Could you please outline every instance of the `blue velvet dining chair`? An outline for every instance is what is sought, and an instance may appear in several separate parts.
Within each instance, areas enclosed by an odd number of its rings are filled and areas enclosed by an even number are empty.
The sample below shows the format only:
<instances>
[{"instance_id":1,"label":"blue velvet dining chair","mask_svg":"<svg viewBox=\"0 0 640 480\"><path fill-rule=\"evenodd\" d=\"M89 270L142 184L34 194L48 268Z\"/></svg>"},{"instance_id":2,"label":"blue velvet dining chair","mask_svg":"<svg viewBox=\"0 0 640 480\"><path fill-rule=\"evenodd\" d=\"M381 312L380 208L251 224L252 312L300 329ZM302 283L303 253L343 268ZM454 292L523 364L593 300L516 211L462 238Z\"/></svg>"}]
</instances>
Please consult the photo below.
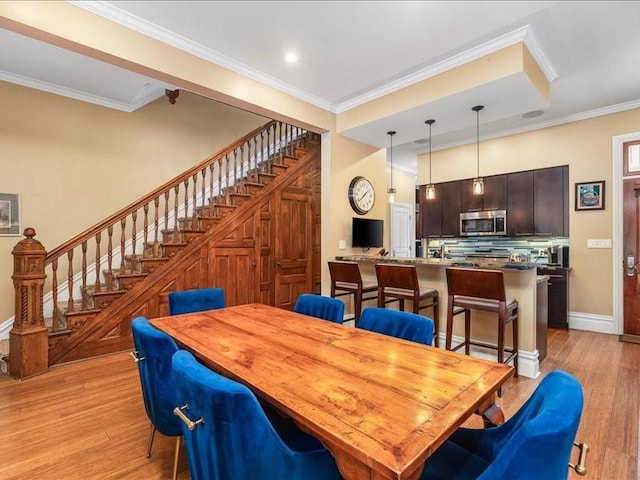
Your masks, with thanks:
<instances>
[{"instance_id":1,"label":"blue velvet dining chair","mask_svg":"<svg viewBox=\"0 0 640 480\"><path fill-rule=\"evenodd\" d=\"M226 307L224 292L223 288L205 288L199 289L180 291L176 291L169 293L168 297L169 305L169 311L170 315L174 315L188 313L217 309Z\"/></svg>"},{"instance_id":2,"label":"blue velvet dining chair","mask_svg":"<svg viewBox=\"0 0 640 480\"><path fill-rule=\"evenodd\" d=\"M297 299L293 310L295 312L338 323L343 323L344 319L344 312L345 306L343 302L337 299L320 295L312 294L301 294Z\"/></svg>"},{"instance_id":3,"label":"blue velvet dining chair","mask_svg":"<svg viewBox=\"0 0 640 480\"><path fill-rule=\"evenodd\" d=\"M154 437L157 429L164 435L176 438L173 469L173 480L177 478L177 468L182 422L172 413L175 406L175 386L171 366L172 355L179 350L177 345L170 336L152 326L146 318L138 317L133 320L131 325L133 334L134 350L131 354L137 364L145 409L148 417L151 422L151 432L146 456L150 459Z\"/></svg>"},{"instance_id":4,"label":"blue velvet dining chair","mask_svg":"<svg viewBox=\"0 0 640 480\"><path fill-rule=\"evenodd\" d=\"M580 383L570 374L560 371L551 371L541 382L532 395L511 419L499 426L483 429L460 428L427 460L421 478L426 479L456 480L477 479L481 480L498 479L522 480L567 479L570 458L583 407L583 393ZM581 450L586 446L582 443Z\"/></svg>"},{"instance_id":5,"label":"blue velvet dining chair","mask_svg":"<svg viewBox=\"0 0 640 480\"><path fill-rule=\"evenodd\" d=\"M432 344L434 328L434 323L432 319L421 315L410 312L394 310L376 307L369 307L363 310L359 321L357 327L371 331L396 337L428 345Z\"/></svg>"},{"instance_id":6,"label":"blue velvet dining chair","mask_svg":"<svg viewBox=\"0 0 640 480\"><path fill-rule=\"evenodd\" d=\"M287 436L282 436L268 419L254 394L246 386L218 374L197 362L191 353L182 350L173 356L173 370L176 383L178 403L173 412L183 420L183 429L192 480L246 480L269 479L306 480L336 480L341 478L333 456L316 439L298 430L294 436L289 429Z\"/></svg>"}]
</instances>

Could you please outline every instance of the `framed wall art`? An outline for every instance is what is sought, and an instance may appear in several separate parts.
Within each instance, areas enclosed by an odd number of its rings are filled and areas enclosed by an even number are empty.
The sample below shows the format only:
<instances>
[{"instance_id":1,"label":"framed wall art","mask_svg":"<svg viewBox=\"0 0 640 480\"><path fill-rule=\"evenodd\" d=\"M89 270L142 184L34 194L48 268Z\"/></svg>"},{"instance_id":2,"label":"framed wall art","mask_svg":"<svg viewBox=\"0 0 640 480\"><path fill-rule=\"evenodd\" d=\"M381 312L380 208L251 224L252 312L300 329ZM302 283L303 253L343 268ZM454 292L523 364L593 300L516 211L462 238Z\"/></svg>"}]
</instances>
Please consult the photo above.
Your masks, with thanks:
<instances>
[{"instance_id":1,"label":"framed wall art","mask_svg":"<svg viewBox=\"0 0 640 480\"><path fill-rule=\"evenodd\" d=\"M17 194L0 193L0 236L20 236L21 231L20 206L19 195Z\"/></svg>"},{"instance_id":2,"label":"framed wall art","mask_svg":"<svg viewBox=\"0 0 640 480\"><path fill-rule=\"evenodd\" d=\"M577 183L575 185L575 211L590 210L603 210L605 207L605 180L597 181Z\"/></svg>"}]
</instances>

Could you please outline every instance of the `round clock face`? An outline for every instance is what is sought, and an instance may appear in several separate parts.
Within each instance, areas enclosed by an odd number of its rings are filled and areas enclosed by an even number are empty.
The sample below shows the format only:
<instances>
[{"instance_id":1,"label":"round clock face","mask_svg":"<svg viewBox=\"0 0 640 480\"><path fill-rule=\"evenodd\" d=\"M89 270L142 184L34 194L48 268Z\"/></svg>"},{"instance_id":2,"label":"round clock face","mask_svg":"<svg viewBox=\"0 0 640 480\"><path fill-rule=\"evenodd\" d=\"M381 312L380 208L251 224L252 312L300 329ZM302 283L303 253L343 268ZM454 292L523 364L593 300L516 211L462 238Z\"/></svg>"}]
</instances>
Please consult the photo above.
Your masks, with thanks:
<instances>
[{"instance_id":1,"label":"round clock face","mask_svg":"<svg viewBox=\"0 0 640 480\"><path fill-rule=\"evenodd\" d=\"M359 176L352 178L349 188L348 193L350 204L354 211L359 214L364 214L371 210L375 201L375 194L373 186L366 178Z\"/></svg>"}]
</instances>

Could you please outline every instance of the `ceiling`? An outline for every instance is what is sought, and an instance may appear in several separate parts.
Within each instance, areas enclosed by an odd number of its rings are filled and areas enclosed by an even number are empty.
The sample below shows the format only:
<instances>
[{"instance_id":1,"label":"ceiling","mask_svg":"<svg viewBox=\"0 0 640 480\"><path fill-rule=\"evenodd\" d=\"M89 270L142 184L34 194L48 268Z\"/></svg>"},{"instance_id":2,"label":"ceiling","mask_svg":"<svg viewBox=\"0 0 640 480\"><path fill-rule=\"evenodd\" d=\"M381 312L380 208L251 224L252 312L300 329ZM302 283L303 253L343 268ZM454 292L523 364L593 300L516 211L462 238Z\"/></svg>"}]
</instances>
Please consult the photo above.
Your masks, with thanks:
<instances>
[{"instance_id":1,"label":"ceiling","mask_svg":"<svg viewBox=\"0 0 640 480\"><path fill-rule=\"evenodd\" d=\"M338 114L342 112L516 42L525 41L551 85L550 103L523 88L521 80L494 82L340 133L381 148L389 145L388 130L394 130L394 163L410 170L416 170L416 155L428 151L426 118L435 118L432 141L433 150L476 141L476 115L470 107L482 103L486 108L480 114L480 140L640 107L640 34L640 2L622 1L553 2L501 1L371 1L257 1L74 1L69 2ZM12 47L0 49L0 79L130 112L161 96L173 86L1 29L0 44ZM285 63L284 54L293 51L300 59L294 64ZM523 114L540 110L540 116Z\"/></svg>"}]
</instances>

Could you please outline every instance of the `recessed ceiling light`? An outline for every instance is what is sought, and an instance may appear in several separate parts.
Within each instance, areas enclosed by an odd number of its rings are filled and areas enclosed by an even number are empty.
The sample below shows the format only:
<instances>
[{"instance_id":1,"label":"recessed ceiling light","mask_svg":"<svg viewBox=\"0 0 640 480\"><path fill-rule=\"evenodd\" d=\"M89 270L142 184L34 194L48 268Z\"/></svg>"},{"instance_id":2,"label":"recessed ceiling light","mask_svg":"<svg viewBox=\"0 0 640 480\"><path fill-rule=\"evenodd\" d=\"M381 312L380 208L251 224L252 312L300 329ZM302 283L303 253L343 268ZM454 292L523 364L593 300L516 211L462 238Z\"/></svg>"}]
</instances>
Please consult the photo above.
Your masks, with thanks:
<instances>
[{"instance_id":1,"label":"recessed ceiling light","mask_svg":"<svg viewBox=\"0 0 640 480\"><path fill-rule=\"evenodd\" d=\"M523 114L522 117L526 119L539 117L545 113L543 110L532 110L534 111L530 111Z\"/></svg>"},{"instance_id":2,"label":"recessed ceiling light","mask_svg":"<svg viewBox=\"0 0 640 480\"><path fill-rule=\"evenodd\" d=\"M414 141L415 144L423 144L428 143L428 138L422 138Z\"/></svg>"},{"instance_id":3,"label":"recessed ceiling light","mask_svg":"<svg viewBox=\"0 0 640 480\"><path fill-rule=\"evenodd\" d=\"M285 61L288 63L294 63L298 61L298 58L296 54L292 52L290 52L285 55Z\"/></svg>"}]
</instances>

